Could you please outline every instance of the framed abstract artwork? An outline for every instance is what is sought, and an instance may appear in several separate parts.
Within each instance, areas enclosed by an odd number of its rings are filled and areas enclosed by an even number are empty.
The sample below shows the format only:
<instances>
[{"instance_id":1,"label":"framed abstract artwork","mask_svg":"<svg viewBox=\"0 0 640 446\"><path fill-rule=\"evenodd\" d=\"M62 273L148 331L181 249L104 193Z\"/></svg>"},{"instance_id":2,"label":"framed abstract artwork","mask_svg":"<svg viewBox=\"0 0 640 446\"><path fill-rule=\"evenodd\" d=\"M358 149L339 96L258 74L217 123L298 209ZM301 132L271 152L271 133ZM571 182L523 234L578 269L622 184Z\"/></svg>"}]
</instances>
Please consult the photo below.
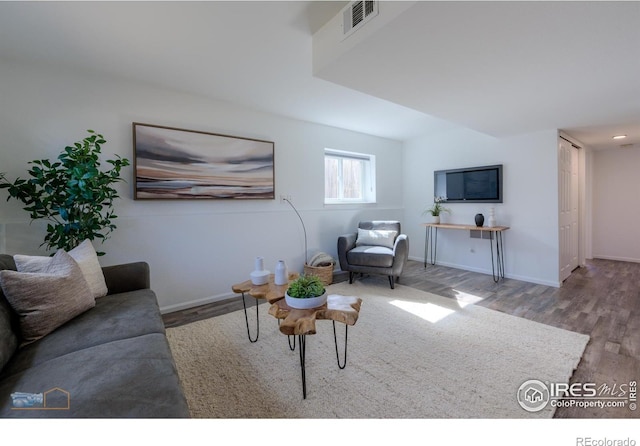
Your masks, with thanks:
<instances>
[{"instance_id":1,"label":"framed abstract artwork","mask_svg":"<svg viewBox=\"0 0 640 446\"><path fill-rule=\"evenodd\" d=\"M274 142L198 131L181 129L133 122L134 164L135 176L134 199L275 199L274 170Z\"/></svg>"}]
</instances>

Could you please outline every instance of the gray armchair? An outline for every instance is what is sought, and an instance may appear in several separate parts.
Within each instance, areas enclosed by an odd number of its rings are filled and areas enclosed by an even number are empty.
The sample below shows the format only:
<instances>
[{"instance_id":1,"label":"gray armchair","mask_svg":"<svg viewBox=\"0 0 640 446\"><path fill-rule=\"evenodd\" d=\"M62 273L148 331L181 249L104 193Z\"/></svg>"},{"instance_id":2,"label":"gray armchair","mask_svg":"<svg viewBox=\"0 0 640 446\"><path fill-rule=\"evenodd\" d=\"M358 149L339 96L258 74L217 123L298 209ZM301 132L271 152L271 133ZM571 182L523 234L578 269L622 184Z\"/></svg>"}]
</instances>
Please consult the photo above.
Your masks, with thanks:
<instances>
[{"instance_id":1,"label":"gray armchair","mask_svg":"<svg viewBox=\"0 0 640 446\"><path fill-rule=\"evenodd\" d=\"M361 221L358 226L358 232L339 236L337 246L338 256L341 269L349 272L349 283L353 283L354 273L369 274L380 274L387 275L392 289L399 278L408 259L409 243L407 235L401 233L401 226L399 221Z\"/></svg>"}]
</instances>

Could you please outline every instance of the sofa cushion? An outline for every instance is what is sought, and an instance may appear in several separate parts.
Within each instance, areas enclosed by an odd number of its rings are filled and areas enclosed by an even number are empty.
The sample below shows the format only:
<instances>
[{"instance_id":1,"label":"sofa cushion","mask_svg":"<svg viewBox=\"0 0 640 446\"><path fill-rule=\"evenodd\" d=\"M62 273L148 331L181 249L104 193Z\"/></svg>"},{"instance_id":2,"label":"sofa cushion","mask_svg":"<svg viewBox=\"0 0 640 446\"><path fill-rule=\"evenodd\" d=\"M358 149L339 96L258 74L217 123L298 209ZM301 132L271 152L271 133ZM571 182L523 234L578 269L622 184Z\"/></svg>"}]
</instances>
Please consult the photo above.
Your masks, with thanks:
<instances>
[{"instance_id":1,"label":"sofa cushion","mask_svg":"<svg viewBox=\"0 0 640 446\"><path fill-rule=\"evenodd\" d=\"M59 250L42 273L25 273L8 270L0 271L0 284L7 300L20 318L21 339L23 343L29 343L41 338L76 316L91 308L95 305L95 301L80 268L74 259L63 250Z\"/></svg>"},{"instance_id":2,"label":"sofa cushion","mask_svg":"<svg viewBox=\"0 0 640 446\"><path fill-rule=\"evenodd\" d=\"M368 246L358 246L354 248L347 253L347 261L352 265L387 268L392 266L394 258L392 249L381 246Z\"/></svg>"},{"instance_id":3,"label":"sofa cushion","mask_svg":"<svg viewBox=\"0 0 640 446\"><path fill-rule=\"evenodd\" d=\"M71 417L86 418L153 418L188 417L189 413L175 365L165 335L155 333L129 339L118 340L57 357L37 365L32 366L20 373L4 376L0 383L0 418L67 418ZM11 394L18 392L57 395L53 404L38 409L24 410L15 410Z\"/></svg>"},{"instance_id":4,"label":"sofa cushion","mask_svg":"<svg viewBox=\"0 0 640 446\"><path fill-rule=\"evenodd\" d=\"M6 300L1 288L0 289L0 372L9 360L17 348L19 341L18 337L19 329L17 316ZM12 256L4 254L0 254L0 270L15 270L16 266Z\"/></svg>"},{"instance_id":5,"label":"sofa cushion","mask_svg":"<svg viewBox=\"0 0 640 446\"><path fill-rule=\"evenodd\" d=\"M0 254L0 270L13 270L15 271L17 269L14 261L13 256L6 254Z\"/></svg>"},{"instance_id":6,"label":"sofa cushion","mask_svg":"<svg viewBox=\"0 0 640 446\"><path fill-rule=\"evenodd\" d=\"M97 254L90 240L86 239L75 248L68 252L71 257L77 262L88 284L92 291L94 298L104 297L108 291L101 265L99 263ZM13 256L18 272L29 272L38 273L43 271L51 261L52 257L39 256L17 255Z\"/></svg>"},{"instance_id":7,"label":"sofa cushion","mask_svg":"<svg viewBox=\"0 0 640 446\"><path fill-rule=\"evenodd\" d=\"M4 375L18 373L30 367L38 365L56 357L62 356L98 345L123 339L137 337L152 333L164 334L165 330L155 293L149 289L107 296L96 301L94 308L74 318L39 340L21 348L19 353L5 368L0 375L0 380Z\"/></svg>"},{"instance_id":8,"label":"sofa cushion","mask_svg":"<svg viewBox=\"0 0 640 446\"><path fill-rule=\"evenodd\" d=\"M356 240L356 246L361 246L365 245L370 246L381 246L389 248L393 248L396 236L398 235L397 231L391 230L370 230L358 228L358 234Z\"/></svg>"},{"instance_id":9,"label":"sofa cushion","mask_svg":"<svg viewBox=\"0 0 640 446\"><path fill-rule=\"evenodd\" d=\"M2 292L0 290L0 372L11 358L18 346L18 338L12 319L12 310L4 297Z\"/></svg>"}]
</instances>

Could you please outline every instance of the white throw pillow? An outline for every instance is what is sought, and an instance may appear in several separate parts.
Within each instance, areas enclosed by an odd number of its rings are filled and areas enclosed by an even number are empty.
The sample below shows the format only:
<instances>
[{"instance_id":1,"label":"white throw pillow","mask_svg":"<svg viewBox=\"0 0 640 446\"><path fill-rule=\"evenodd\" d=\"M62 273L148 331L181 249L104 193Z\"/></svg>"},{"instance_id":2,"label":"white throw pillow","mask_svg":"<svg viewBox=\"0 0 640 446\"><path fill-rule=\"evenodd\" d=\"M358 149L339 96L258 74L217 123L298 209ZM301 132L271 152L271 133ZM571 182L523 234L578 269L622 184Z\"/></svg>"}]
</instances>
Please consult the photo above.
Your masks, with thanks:
<instances>
[{"instance_id":1,"label":"white throw pillow","mask_svg":"<svg viewBox=\"0 0 640 446\"><path fill-rule=\"evenodd\" d=\"M356 240L356 246L368 245L373 246L381 246L393 249L395 240L398 231L392 230L367 230L359 228Z\"/></svg>"},{"instance_id":2,"label":"white throw pillow","mask_svg":"<svg viewBox=\"0 0 640 446\"><path fill-rule=\"evenodd\" d=\"M82 272L92 292L93 297L97 298L105 296L108 291L102 270L98 260L97 254L90 240L86 239L75 248L67 253L76 261ZM38 256L14 255L14 259L18 272L41 273L47 268L51 261L52 257Z\"/></svg>"}]
</instances>

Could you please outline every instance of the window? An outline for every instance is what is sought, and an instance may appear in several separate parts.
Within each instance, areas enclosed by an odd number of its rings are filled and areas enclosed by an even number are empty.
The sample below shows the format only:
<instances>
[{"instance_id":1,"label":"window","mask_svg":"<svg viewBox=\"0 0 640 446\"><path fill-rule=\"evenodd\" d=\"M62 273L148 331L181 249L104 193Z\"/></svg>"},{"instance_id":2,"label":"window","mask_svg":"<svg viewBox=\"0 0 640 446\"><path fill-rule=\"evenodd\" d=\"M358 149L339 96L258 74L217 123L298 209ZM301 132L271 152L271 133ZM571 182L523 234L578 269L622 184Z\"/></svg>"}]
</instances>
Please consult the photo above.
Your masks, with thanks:
<instances>
[{"instance_id":1,"label":"window","mask_svg":"<svg viewBox=\"0 0 640 446\"><path fill-rule=\"evenodd\" d=\"M375 182L375 156L371 155L330 149L325 149L325 204L358 203L374 203L376 199Z\"/></svg>"}]
</instances>

